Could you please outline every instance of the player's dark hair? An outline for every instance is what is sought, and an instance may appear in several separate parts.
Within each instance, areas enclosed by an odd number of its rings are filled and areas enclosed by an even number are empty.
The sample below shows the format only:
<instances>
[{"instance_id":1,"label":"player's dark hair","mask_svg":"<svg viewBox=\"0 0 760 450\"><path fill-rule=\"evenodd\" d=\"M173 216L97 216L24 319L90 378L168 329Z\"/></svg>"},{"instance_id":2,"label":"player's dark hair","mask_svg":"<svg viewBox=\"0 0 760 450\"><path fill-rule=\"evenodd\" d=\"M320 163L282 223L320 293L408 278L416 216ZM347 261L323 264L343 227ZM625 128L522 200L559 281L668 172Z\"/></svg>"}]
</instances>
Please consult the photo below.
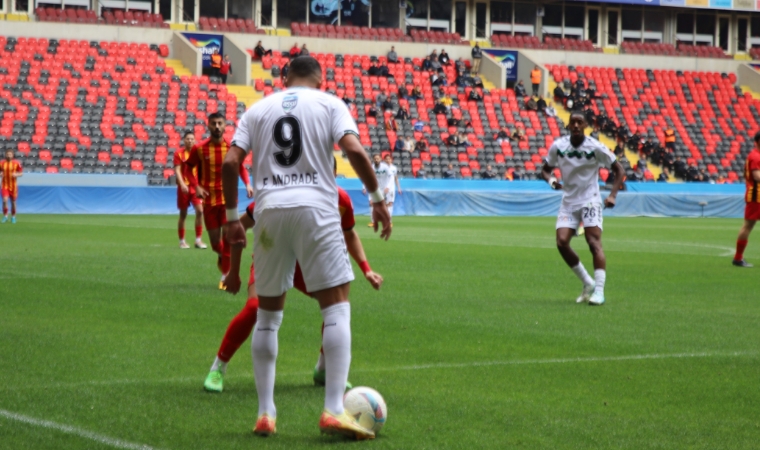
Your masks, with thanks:
<instances>
[{"instance_id":1,"label":"player's dark hair","mask_svg":"<svg viewBox=\"0 0 760 450\"><path fill-rule=\"evenodd\" d=\"M209 123L217 119L221 119L226 121L224 115L218 112L214 112L208 116L208 121Z\"/></svg>"},{"instance_id":2,"label":"player's dark hair","mask_svg":"<svg viewBox=\"0 0 760 450\"><path fill-rule=\"evenodd\" d=\"M756 144L759 140L760 142L760 131L758 131L754 136L754 141Z\"/></svg>"},{"instance_id":3,"label":"player's dark hair","mask_svg":"<svg viewBox=\"0 0 760 450\"><path fill-rule=\"evenodd\" d=\"M581 118L585 124L586 120L586 118L585 114L581 111L576 111L578 110L571 112L569 119L572 119L573 116L577 116Z\"/></svg>"},{"instance_id":4,"label":"player's dark hair","mask_svg":"<svg viewBox=\"0 0 760 450\"><path fill-rule=\"evenodd\" d=\"M312 56L305 55L303 56L299 56L293 59L290 63L290 68L287 76L292 79L300 78L303 79L313 78L318 80L322 80L322 68L318 61Z\"/></svg>"},{"instance_id":5,"label":"player's dark hair","mask_svg":"<svg viewBox=\"0 0 760 450\"><path fill-rule=\"evenodd\" d=\"M183 139L187 137L189 135L193 135L194 137L194 133L191 131L186 131L183 135ZM210 118L209 121L211 120Z\"/></svg>"}]
</instances>

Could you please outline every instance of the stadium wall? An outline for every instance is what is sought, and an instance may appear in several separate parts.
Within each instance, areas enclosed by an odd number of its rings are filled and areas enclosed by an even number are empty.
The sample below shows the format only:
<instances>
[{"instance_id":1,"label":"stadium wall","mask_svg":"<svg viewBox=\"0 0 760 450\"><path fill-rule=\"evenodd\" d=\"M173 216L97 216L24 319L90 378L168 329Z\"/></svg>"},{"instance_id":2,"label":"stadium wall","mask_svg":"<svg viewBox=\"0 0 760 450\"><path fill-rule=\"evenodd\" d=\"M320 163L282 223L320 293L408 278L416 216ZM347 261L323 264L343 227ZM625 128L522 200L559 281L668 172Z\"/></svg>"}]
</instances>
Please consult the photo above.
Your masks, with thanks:
<instances>
[{"instance_id":1,"label":"stadium wall","mask_svg":"<svg viewBox=\"0 0 760 450\"><path fill-rule=\"evenodd\" d=\"M743 64L738 67L737 75L738 77L738 82L740 85L749 87L753 92L760 92L760 73L754 67L749 64Z\"/></svg>"},{"instance_id":2,"label":"stadium wall","mask_svg":"<svg viewBox=\"0 0 760 450\"><path fill-rule=\"evenodd\" d=\"M233 74L228 77L227 84L246 85L251 85L251 57L244 47L237 43L237 39L234 35L224 34L224 53L230 56L230 61L232 66Z\"/></svg>"},{"instance_id":3,"label":"stadium wall","mask_svg":"<svg viewBox=\"0 0 760 450\"><path fill-rule=\"evenodd\" d=\"M488 80L493 83L496 88L503 89L507 88L507 80L506 82L507 73L506 68L486 53L484 53L481 62L480 73Z\"/></svg>"},{"instance_id":4,"label":"stadium wall","mask_svg":"<svg viewBox=\"0 0 760 450\"><path fill-rule=\"evenodd\" d=\"M488 181L402 180L403 194L397 194L394 215L441 216L556 216L561 199L561 193L551 190L545 183L533 181L521 182ZM83 185L53 186L33 185L28 182L19 186L19 214L176 214L176 187L120 187ZM616 208L604 212L606 216L629 217L637 216L660 217L709 217L738 218L744 215L743 185L630 183L627 191L619 194ZM367 197L362 193L360 180L340 179L339 184L347 190L353 201L357 215L368 215L369 209ZM239 193L241 211L248 202L241 184Z\"/></svg>"},{"instance_id":5,"label":"stadium wall","mask_svg":"<svg viewBox=\"0 0 760 450\"><path fill-rule=\"evenodd\" d=\"M203 62L202 55L199 49L195 47L192 43L179 32L174 32L173 34L171 47L173 51L175 59L179 59L188 70L195 75L201 75Z\"/></svg>"}]
</instances>

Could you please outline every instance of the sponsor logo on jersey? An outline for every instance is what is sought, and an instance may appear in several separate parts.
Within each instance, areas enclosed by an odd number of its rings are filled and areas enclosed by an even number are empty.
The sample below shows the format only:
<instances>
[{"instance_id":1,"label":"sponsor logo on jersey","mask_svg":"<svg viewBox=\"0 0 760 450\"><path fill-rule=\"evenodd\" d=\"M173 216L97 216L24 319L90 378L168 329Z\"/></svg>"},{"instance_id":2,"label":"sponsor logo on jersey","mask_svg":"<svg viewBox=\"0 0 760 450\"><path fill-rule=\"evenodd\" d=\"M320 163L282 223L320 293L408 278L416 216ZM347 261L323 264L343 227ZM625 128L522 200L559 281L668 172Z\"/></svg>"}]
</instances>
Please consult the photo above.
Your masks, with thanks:
<instances>
[{"instance_id":1,"label":"sponsor logo on jersey","mask_svg":"<svg viewBox=\"0 0 760 450\"><path fill-rule=\"evenodd\" d=\"M284 98L282 103L282 107L285 113L290 113L297 105L298 101L298 97L295 95L289 95Z\"/></svg>"},{"instance_id":2,"label":"sponsor logo on jersey","mask_svg":"<svg viewBox=\"0 0 760 450\"><path fill-rule=\"evenodd\" d=\"M557 152L559 157L575 158L580 159L584 158L588 160L593 159L596 157L594 152L584 152L577 150L572 150L568 149L563 151L559 149Z\"/></svg>"}]
</instances>

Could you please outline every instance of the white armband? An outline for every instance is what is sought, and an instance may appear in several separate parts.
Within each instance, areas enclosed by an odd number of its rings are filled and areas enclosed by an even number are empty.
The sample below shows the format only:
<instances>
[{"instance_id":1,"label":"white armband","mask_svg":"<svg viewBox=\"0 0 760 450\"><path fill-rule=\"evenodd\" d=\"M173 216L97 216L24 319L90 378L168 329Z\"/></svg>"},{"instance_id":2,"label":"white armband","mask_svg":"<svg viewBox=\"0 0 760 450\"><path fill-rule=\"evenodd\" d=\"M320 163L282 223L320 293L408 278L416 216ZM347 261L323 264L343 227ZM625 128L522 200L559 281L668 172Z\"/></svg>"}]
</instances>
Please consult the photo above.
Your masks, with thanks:
<instances>
[{"instance_id":1,"label":"white armband","mask_svg":"<svg viewBox=\"0 0 760 450\"><path fill-rule=\"evenodd\" d=\"M383 202L385 198L382 189L378 188L377 190L369 194L372 202L375 203Z\"/></svg>"},{"instance_id":2,"label":"white armband","mask_svg":"<svg viewBox=\"0 0 760 450\"><path fill-rule=\"evenodd\" d=\"M553 189L555 183L558 181L556 177L555 176L551 176L548 181L548 183Z\"/></svg>"},{"instance_id":3,"label":"white armband","mask_svg":"<svg viewBox=\"0 0 760 450\"><path fill-rule=\"evenodd\" d=\"M226 209L226 218L228 222L238 221L239 219L239 214L237 208L230 208Z\"/></svg>"}]
</instances>

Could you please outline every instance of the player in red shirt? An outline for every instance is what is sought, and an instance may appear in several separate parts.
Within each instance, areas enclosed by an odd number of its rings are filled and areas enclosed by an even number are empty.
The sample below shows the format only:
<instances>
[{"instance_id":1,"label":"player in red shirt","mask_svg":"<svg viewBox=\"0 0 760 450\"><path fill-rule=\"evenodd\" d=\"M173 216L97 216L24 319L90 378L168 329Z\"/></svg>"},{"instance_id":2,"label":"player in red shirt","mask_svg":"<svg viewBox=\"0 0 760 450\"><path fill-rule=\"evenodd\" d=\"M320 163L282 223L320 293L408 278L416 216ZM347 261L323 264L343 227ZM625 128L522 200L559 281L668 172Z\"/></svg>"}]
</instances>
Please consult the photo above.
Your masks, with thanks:
<instances>
[{"instance_id":1,"label":"player in red shirt","mask_svg":"<svg viewBox=\"0 0 760 450\"><path fill-rule=\"evenodd\" d=\"M196 191L195 187L190 185L190 180L197 176L197 168L192 168L184 164L189 157L195 143L195 137L193 133L188 131L183 138L183 148L177 149L174 155L173 162L176 178L178 188L177 193L177 206L180 212L178 227L179 245L180 249L186 249L190 248L185 239L185 222L189 206L192 204L196 214L195 221L195 248L202 249L207 249L206 245L202 241L203 223L202 225L203 207L203 201L196 196Z\"/></svg>"},{"instance_id":2,"label":"player in red shirt","mask_svg":"<svg viewBox=\"0 0 760 450\"><path fill-rule=\"evenodd\" d=\"M227 364L238 349L250 335L257 319L258 299L255 287L255 277L254 268L252 263L248 285L248 301L242 310L230 323L221 344L219 350L204 384L206 390L212 392L223 392L223 378ZM343 189L338 188L339 195L338 204L341 216L341 223L348 252L358 264L367 279L375 290L379 290L383 281L382 276L372 271L367 261L361 241L358 234L354 229L355 225L353 206L349 196ZM232 267L227 281L231 291L237 292L240 286L239 269L242 252L242 248L235 248L232 255ZM325 368L323 355L320 349L320 356L314 371L313 377L315 384L325 385ZM312 296L306 289L300 268L297 264L294 276L294 287L308 296ZM241 216L241 222L246 230L252 228L254 224L253 215L255 202L249 205L245 215Z\"/></svg>"},{"instance_id":3,"label":"player in red shirt","mask_svg":"<svg viewBox=\"0 0 760 450\"><path fill-rule=\"evenodd\" d=\"M211 137L194 146L184 165L190 168L197 168L198 174L197 178L190 176L190 185L196 188L196 196L203 199L205 204L203 212L204 221L212 248L218 255L217 265L222 274L219 289L225 290L225 279L230 267L230 245L226 243L222 227L226 222L226 215L225 202L222 190L222 165L230 145L224 137L226 122L224 116L218 113L211 113L208 118L208 128ZM248 198L253 198L253 190L248 172L241 163L239 170L240 176L246 187Z\"/></svg>"},{"instance_id":4,"label":"player in red shirt","mask_svg":"<svg viewBox=\"0 0 760 450\"><path fill-rule=\"evenodd\" d=\"M1 189L1 193L3 205L3 216L2 223L8 222L8 205L9 199L11 204L11 223L16 224L16 202L18 195L18 191L17 178L23 175L22 165L13 159L13 151L8 150L5 155L5 159L0 164Z\"/></svg>"},{"instance_id":5,"label":"player in red shirt","mask_svg":"<svg viewBox=\"0 0 760 450\"><path fill-rule=\"evenodd\" d=\"M744 173L746 184L746 190L745 199L746 203L745 212L745 221L740 231L737 241L737 247L733 262L734 266L751 268L753 265L745 261L743 253L748 243L749 236L755 225L756 221L760 220L760 131L754 135L755 148L748 156L745 163L745 169Z\"/></svg>"}]
</instances>

